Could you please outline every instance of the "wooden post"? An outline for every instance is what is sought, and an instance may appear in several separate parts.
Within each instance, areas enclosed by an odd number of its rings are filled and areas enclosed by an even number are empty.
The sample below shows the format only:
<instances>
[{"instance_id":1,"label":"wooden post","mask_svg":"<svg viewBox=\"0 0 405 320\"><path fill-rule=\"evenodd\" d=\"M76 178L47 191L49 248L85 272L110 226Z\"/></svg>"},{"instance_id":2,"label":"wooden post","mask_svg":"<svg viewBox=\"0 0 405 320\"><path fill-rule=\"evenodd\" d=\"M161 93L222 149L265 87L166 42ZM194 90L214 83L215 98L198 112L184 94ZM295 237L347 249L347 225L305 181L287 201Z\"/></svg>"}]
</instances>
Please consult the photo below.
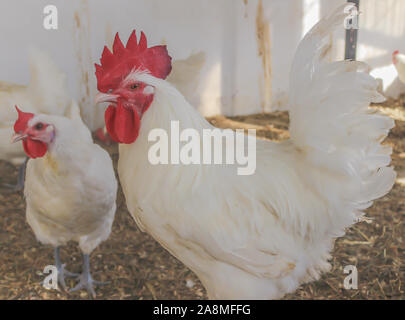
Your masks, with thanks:
<instances>
[{"instance_id":1,"label":"wooden post","mask_svg":"<svg viewBox=\"0 0 405 320\"><path fill-rule=\"evenodd\" d=\"M358 29L356 28L352 28L350 29L346 29L345 42L345 59L354 60L356 60L357 38L358 36ZM348 3L354 3L356 6L358 10L359 8L359 4L360 0L348 0Z\"/></svg>"}]
</instances>

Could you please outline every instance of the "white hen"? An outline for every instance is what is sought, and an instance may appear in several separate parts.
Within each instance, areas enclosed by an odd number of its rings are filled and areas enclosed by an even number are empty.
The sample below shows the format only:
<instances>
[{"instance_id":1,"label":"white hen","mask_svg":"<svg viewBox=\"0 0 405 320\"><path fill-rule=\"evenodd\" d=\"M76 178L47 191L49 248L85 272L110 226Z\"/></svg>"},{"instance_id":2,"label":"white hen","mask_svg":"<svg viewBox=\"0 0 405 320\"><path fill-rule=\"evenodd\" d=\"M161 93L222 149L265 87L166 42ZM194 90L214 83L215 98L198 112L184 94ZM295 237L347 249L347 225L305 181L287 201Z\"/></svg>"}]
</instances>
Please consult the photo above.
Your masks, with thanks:
<instances>
[{"instance_id":1,"label":"white hen","mask_svg":"<svg viewBox=\"0 0 405 320\"><path fill-rule=\"evenodd\" d=\"M201 51L197 53L191 54L185 59L177 60L173 61L172 66L172 71L168 76L167 80L175 86L181 93L186 99L189 102L193 101L195 96L197 95L197 90L200 83L201 71L205 63L206 58L204 52Z\"/></svg>"},{"instance_id":2,"label":"white hen","mask_svg":"<svg viewBox=\"0 0 405 320\"><path fill-rule=\"evenodd\" d=\"M397 49L396 51L393 52L392 57L393 63L398 73L398 77L401 81L401 82L405 84L405 55L400 53Z\"/></svg>"},{"instance_id":3,"label":"white hen","mask_svg":"<svg viewBox=\"0 0 405 320\"><path fill-rule=\"evenodd\" d=\"M28 161L24 193L26 198L27 206L26 213L28 222L40 243L52 245L55 249L55 258L59 283L64 289L66 288L64 276L72 275L64 269L59 257L59 247L71 240L78 242L84 257L83 271L78 285L73 290L86 288L92 296L96 296L92 285L98 283L90 277L89 255L101 242L107 239L110 233L116 208L116 202L117 184L111 160L107 152L93 142L89 131L80 118L79 110L76 104L72 103L70 110L70 119L61 116L25 113L21 112L15 126L16 133L14 141L23 140L24 148L28 155L32 158Z\"/></svg>"},{"instance_id":4,"label":"white hen","mask_svg":"<svg viewBox=\"0 0 405 320\"><path fill-rule=\"evenodd\" d=\"M135 37L131 35L125 49L117 36L113 53L104 52L96 73L100 92L98 100L112 103L106 115L108 129L112 137L121 142L119 150L119 175L129 210L141 229L149 233L164 247L196 273L207 290L210 298L225 299L273 299L293 291L302 283L319 277L320 273L329 269L329 260L335 238L343 235L346 228L358 221L365 209L372 205L372 201L386 194L393 186L396 174L390 164L391 147L380 144L393 126L393 120L368 107L371 102L383 99L376 90L378 82L366 72L367 66L361 62L351 61L329 62L324 58L330 32L337 26L341 26L346 15L342 6L330 16L316 24L300 43L292 65L289 96L290 100L291 139L281 143L257 140L257 168L255 174L248 176L237 175L236 165L184 165L180 164L152 165L148 158L150 147L156 143L148 141L148 134L155 128L165 129L171 142L171 121L179 121L181 129L195 128L203 138L202 130L213 128L165 78L170 70L170 61L165 55L165 50L158 46L147 49L144 34L137 46Z\"/></svg>"},{"instance_id":5,"label":"white hen","mask_svg":"<svg viewBox=\"0 0 405 320\"><path fill-rule=\"evenodd\" d=\"M0 82L0 159L8 161L15 165L23 163L25 155L21 144L10 144L10 137L13 133L13 125L17 118L17 113L14 106L18 105L27 112L61 115L64 115L66 110L70 107L71 101L68 94L66 76L57 66L48 55L37 50L31 49L29 57L31 79L29 85L25 86L4 82Z\"/></svg>"}]
</instances>

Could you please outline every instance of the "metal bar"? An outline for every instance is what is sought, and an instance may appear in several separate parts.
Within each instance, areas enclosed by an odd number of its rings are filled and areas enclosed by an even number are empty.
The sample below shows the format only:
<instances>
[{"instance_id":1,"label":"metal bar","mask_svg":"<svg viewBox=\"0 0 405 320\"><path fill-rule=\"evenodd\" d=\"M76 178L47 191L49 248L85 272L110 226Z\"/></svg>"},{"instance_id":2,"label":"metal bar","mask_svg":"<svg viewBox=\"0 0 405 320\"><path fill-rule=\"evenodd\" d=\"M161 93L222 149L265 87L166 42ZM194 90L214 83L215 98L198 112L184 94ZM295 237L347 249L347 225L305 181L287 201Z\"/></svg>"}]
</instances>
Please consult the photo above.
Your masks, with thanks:
<instances>
[{"instance_id":1,"label":"metal bar","mask_svg":"<svg viewBox=\"0 0 405 320\"><path fill-rule=\"evenodd\" d=\"M345 40L345 59L354 60L356 60L357 40L358 36L358 29L356 28L349 28L351 29L346 29ZM360 0L349 0L346 2L350 3L354 3L356 6L358 10L359 8L359 4Z\"/></svg>"}]
</instances>

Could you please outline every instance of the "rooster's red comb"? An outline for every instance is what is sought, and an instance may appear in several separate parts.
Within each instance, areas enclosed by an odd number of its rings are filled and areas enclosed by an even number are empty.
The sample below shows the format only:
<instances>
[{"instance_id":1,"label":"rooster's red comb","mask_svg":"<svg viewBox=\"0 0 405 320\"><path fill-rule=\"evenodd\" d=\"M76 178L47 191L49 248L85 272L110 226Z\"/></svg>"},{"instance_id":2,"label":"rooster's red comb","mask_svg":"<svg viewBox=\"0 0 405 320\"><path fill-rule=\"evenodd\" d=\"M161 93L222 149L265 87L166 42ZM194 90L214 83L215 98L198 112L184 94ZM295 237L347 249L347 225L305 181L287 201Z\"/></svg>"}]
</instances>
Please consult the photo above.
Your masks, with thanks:
<instances>
[{"instance_id":1,"label":"rooster's red comb","mask_svg":"<svg viewBox=\"0 0 405 320\"><path fill-rule=\"evenodd\" d=\"M15 107L18 113L18 118L15 123L14 125L14 129L15 133L20 133L27 129L28 123L28 121L34 117L34 114L32 113L28 113L21 111L16 105Z\"/></svg>"},{"instance_id":2,"label":"rooster's red comb","mask_svg":"<svg viewBox=\"0 0 405 320\"><path fill-rule=\"evenodd\" d=\"M165 79L171 71L171 58L168 54L166 46L162 45L147 48L147 39L142 31L139 43L137 41L136 31L134 30L130 35L125 48L117 33L114 40L112 53L105 45L100 61L100 65L95 64L98 90L101 92L106 92L111 89L115 89L124 78L133 70L147 71L152 75L158 78Z\"/></svg>"}]
</instances>

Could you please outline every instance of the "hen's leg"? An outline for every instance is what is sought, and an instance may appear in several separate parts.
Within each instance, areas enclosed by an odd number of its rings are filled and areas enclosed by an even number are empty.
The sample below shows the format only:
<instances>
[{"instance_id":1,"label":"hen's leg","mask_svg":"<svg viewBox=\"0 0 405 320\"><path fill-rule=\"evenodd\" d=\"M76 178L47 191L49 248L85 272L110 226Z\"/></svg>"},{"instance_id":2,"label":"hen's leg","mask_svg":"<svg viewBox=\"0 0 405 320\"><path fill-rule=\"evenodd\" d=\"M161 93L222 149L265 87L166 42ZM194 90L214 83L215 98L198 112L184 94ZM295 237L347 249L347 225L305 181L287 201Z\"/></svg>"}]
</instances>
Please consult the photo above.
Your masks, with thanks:
<instances>
[{"instance_id":1,"label":"hen's leg","mask_svg":"<svg viewBox=\"0 0 405 320\"><path fill-rule=\"evenodd\" d=\"M19 167L17 180L17 184L13 185L7 184L2 185L12 191L20 191L24 189L25 176L27 161L28 163L29 158L27 157L21 166Z\"/></svg>"},{"instance_id":2,"label":"hen's leg","mask_svg":"<svg viewBox=\"0 0 405 320\"><path fill-rule=\"evenodd\" d=\"M65 264L62 264L60 257L60 247L55 247L54 251L55 263L58 273L58 283L62 288L62 289L66 291L67 289L65 281L65 277L77 277L80 275L75 273L70 272L65 269Z\"/></svg>"},{"instance_id":3,"label":"hen's leg","mask_svg":"<svg viewBox=\"0 0 405 320\"><path fill-rule=\"evenodd\" d=\"M87 254L83 254L83 269L82 273L79 278L80 278L80 280L78 284L72 289L68 292L73 292L82 289L87 289L88 293L90 297L95 298L96 294L93 286L96 285L104 285L109 283L107 282L102 282L96 281L91 277L90 268L90 262L89 255Z\"/></svg>"}]
</instances>

